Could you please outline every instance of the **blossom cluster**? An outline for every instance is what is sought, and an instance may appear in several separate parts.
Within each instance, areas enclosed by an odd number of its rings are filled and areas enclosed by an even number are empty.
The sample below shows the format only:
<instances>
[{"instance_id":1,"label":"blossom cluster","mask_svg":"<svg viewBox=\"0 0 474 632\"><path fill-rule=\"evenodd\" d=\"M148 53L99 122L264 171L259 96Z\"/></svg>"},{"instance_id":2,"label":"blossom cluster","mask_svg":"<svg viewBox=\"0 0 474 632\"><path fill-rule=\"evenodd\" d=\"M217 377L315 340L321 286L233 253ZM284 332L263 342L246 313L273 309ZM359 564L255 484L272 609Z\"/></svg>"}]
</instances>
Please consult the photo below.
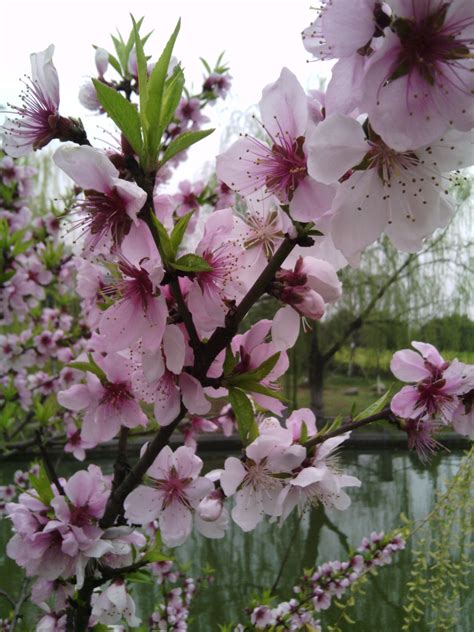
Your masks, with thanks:
<instances>
[{"instance_id":1,"label":"blossom cluster","mask_svg":"<svg viewBox=\"0 0 474 632\"><path fill-rule=\"evenodd\" d=\"M334 598L338 599L364 574L374 569L391 563L394 554L405 548L405 540L400 534L392 535L386 535L382 532L372 532L368 538L364 538L361 544L348 561L335 561L327 562L319 566L312 572L306 572L300 583L293 588L295 596L287 602L283 602L272 608L267 605L259 605L254 608L250 616L251 622L256 629L289 630L300 630L312 625L315 629L320 630L320 622L313 618L321 611L329 608Z\"/></svg>"},{"instance_id":2,"label":"blossom cluster","mask_svg":"<svg viewBox=\"0 0 474 632\"><path fill-rule=\"evenodd\" d=\"M212 581L212 576L193 578L178 570L175 563L170 560L164 560L151 564L151 570L157 582L162 588L163 600L149 618L149 630L183 631L188 629L190 605L197 592L199 584Z\"/></svg>"},{"instance_id":3,"label":"blossom cluster","mask_svg":"<svg viewBox=\"0 0 474 632\"><path fill-rule=\"evenodd\" d=\"M445 361L436 348L431 344L413 341L412 345L417 351L406 349L395 352L391 362L392 373L400 380L411 384L403 387L392 399L391 406L393 413L402 419L401 427L407 432L409 447L416 450L422 460L427 460L439 444L433 435L443 427L449 425L458 433L474 440L474 366L463 363L458 360Z\"/></svg>"},{"instance_id":4,"label":"blossom cluster","mask_svg":"<svg viewBox=\"0 0 474 632\"><path fill-rule=\"evenodd\" d=\"M277 81L264 89L260 107L262 131L266 140L245 135L217 159L217 175L234 190L250 200L274 197L287 206L291 219L302 222L312 221L351 263L357 262L360 252L385 232L398 248L411 252L419 249L423 239L448 222L453 213L453 203L448 192L452 171L473 164L471 129L474 125L472 110L472 12L463 0L441 3L433 0L420 4L405 0L380 3L375 0L330 0L323 2L317 18L303 33L304 46L318 60L336 59L326 91L305 92L293 73L284 68Z\"/></svg>"},{"instance_id":5,"label":"blossom cluster","mask_svg":"<svg viewBox=\"0 0 474 632\"><path fill-rule=\"evenodd\" d=\"M116 139L105 149L93 147L80 120L61 116L59 77L53 62L54 46L31 56L32 77L25 85L23 100L3 126L2 191L2 325L13 329L0 335L10 374L1 380L9 418L19 403L29 424L29 407L39 428L56 424L62 406L67 451L84 460L86 450L119 437L120 448L113 479L92 465L64 481L48 468L30 476L31 487L5 506L15 531L6 552L34 578L33 599L45 612L42 628L64 629L67 616L105 625L126 621L131 628L140 624L126 578L130 569L152 562L154 531L165 547L181 546L195 529L207 538L223 538L231 519L244 531L252 530L266 517L282 525L294 509L300 513L317 502L343 511L351 502L345 488L360 486L359 479L342 473L334 453L350 435L351 421L333 432L317 431L314 414L306 408L288 414L279 389L301 326L320 319L343 290L336 271L348 263L355 265L362 251L385 232L397 247L411 252L453 215L449 174L472 163L469 133L474 124L466 99L472 92L471 32L474 21L465 1L415 3L410 0L330 0L304 34L304 46L318 59L337 59L326 93L305 91L289 68L264 89L260 105L262 133L257 139L245 134L216 159L216 177L207 183L182 181L173 191L171 177L191 146L209 135L203 107L225 97L231 83L221 57L212 69L206 61L202 90L193 96L185 87L184 70L172 54L180 22L157 61L145 54L140 19L127 41L114 36L114 54L100 47L94 52L97 74L80 89L80 102L100 116L107 115L117 127ZM392 366L396 377L418 384L404 388L392 401L393 413L426 432L437 415L461 432L472 434L473 367L444 361L430 345L416 343L423 357L406 350L396 353ZM53 141L62 141L52 160L76 185L64 218L75 236L74 251L59 243L58 212L36 219L23 204L32 172L12 161ZM403 542L374 535L351 561L322 567L300 587L317 613L370 566L386 563ZM195 451L199 431L231 433L236 425L243 445L242 457L227 457L223 468L202 475L203 463ZM152 625L184 630L194 582L170 590ZM276 609L257 609L252 615L256 628L289 616L293 625L317 625L310 610L299 612L298 598ZM279 304L273 320L262 319L247 328L241 326L250 308L266 293ZM154 433L131 469L127 461L127 437L137 431ZM187 444L173 451L167 441L182 421ZM97 589L83 602L79 592L92 581ZM154 570L162 576L170 572L156 564Z\"/></svg>"},{"instance_id":6,"label":"blossom cluster","mask_svg":"<svg viewBox=\"0 0 474 632\"><path fill-rule=\"evenodd\" d=\"M232 519L243 531L251 531L267 516L282 523L296 507L300 513L318 503L341 510L350 506L350 498L343 488L361 485L357 478L342 473L338 465L336 451L351 433L346 433L307 449L300 442L303 427L306 438L314 437L317 433L314 414L308 409L299 409L292 413L283 428L275 417L261 419L259 426L259 436L246 447L242 460L232 456L226 459L223 469L210 471L206 476L200 476L203 463L191 447L181 446L174 452L166 445L147 471L145 481L129 494L125 501L125 516L130 523L144 526L157 520L163 542L170 547L179 546L190 536L193 526L207 538L223 538L229 525L229 514L225 500L233 497Z\"/></svg>"}]
</instances>

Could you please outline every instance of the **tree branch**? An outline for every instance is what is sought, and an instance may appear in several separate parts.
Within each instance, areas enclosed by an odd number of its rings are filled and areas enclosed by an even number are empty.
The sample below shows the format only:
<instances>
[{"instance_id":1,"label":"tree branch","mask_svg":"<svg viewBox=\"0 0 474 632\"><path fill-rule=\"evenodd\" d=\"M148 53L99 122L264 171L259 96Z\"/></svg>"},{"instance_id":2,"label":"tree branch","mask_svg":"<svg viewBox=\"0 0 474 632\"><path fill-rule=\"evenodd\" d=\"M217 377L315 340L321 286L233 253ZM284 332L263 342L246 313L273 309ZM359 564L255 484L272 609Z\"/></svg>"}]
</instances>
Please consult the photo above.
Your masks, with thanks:
<instances>
[{"instance_id":1,"label":"tree branch","mask_svg":"<svg viewBox=\"0 0 474 632\"><path fill-rule=\"evenodd\" d=\"M408 267L411 262L417 257L411 253L386 282L385 282L372 299L359 315L351 322L337 341L332 346L328 351L323 354L324 364L336 354L353 332L360 328L366 318L374 308L380 299L393 284L397 281L404 269Z\"/></svg>"},{"instance_id":2,"label":"tree branch","mask_svg":"<svg viewBox=\"0 0 474 632\"><path fill-rule=\"evenodd\" d=\"M386 407L380 412L357 421L348 421L335 430L321 435L318 435L305 442L304 447L309 448L319 444L329 439L361 427L376 421L387 420L391 422L395 422L396 418L391 411L390 407Z\"/></svg>"}]
</instances>

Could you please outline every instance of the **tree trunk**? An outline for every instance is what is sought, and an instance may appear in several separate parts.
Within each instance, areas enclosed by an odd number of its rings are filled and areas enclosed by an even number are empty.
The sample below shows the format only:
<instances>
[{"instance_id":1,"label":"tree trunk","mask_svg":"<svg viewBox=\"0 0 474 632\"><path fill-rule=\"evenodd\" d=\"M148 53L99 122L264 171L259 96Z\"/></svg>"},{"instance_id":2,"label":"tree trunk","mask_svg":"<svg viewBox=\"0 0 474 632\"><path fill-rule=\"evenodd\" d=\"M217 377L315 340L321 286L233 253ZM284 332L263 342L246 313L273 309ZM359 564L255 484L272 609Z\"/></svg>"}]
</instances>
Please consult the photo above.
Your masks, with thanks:
<instances>
[{"instance_id":1,"label":"tree trunk","mask_svg":"<svg viewBox=\"0 0 474 632\"><path fill-rule=\"evenodd\" d=\"M324 379L325 361L319 345L318 335L319 335L319 324L315 322L311 332L308 374L308 379L310 394L310 406L318 419L322 420L324 416L324 404L323 393Z\"/></svg>"}]
</instances>

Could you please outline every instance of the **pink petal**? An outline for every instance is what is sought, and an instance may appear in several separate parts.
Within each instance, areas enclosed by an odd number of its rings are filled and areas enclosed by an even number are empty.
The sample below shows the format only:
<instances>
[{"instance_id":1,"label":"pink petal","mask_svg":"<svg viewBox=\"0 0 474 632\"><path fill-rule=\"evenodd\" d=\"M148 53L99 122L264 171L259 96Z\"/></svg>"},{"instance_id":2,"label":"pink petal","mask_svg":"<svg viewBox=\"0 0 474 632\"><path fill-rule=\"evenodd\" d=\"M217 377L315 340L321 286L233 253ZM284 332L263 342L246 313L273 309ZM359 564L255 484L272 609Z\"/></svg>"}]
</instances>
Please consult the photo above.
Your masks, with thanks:
<instances>
[{"instance_id":1,"label":"pink petal","mask_svg":"<svg viewBox=\"0 0 474 632\"><path fill-rule=\"evenodd\" d=\"M192 530L192 516L191 512L185 505L178 501L173 501L164 509L159 518L159 523L161 535L166 546L173 547L180 545L188 538Z\"/></svg>"},{"instance_id":2,"label":"pink petal","mask_svg":"<svg viewBox=\"0 0 474 632\"><path fill-rule=\"evenodd\" d=\"M133 182L131 182L117 178L112 178L111 180L113 187L119 194L125 204L127 214L137 226L139 222L137 215L146 202L147 196L146 192Z\"/></svg>"},{"instance_id":3,"label":"pink petal","mask_svg":"<svg viewBox=\"0 0 474 632\"><path fill-rule=\"evenodd\" d=\"M184 406L188 409L189 412L196 414L206 414L210 409L211 405L205 396L203 387L199 381L188 373L184 373L180 376L179 381L182 393L182 398Z\"/></svg>"},{"instance_id":4,"label":"pink petal","mask_svg":"<svg viewBox=\"0 0 474 632\"><path fill-rule=\"evenodd\" d=\"M308 172L314 179L326 184L335 182L350 169L359 163L370 148L367 142L361 125L353 118L340 114L333 114L314 128L308 140Z\"/></svg>"},{"instance_id":5,"label":"pink petal","mask_svg":"<svg viewBox=\"0 0 474 632\"><path fill-rule=\"evenodd\" d=\"M70 410L79 411L89 407L93 401L90 391L86 385L77 384L64 391L60 391L57 395L57 399L59 404Z\"/></svg>"},{"instance_id":6,"label":"pink petal","mask_svg":"<svg viewBox=\"0 0 474 632\"><path fill-rule=\"evenodd\" d=\"M64 145L55 151L53 158L54 162L81 187L86 190L91 189L99 192L106 193L110 191L112 178L118 177L118 171L106 155L98 150L86 145L82 146L74 146Z\"/></svg>"},{"instance_id":7,"label":"pink petal","mask_svg":"<svg viewBox=\"0 0 474 632\"><path fill-rule=\"evenodd\" d=\"M166 360L166 367L173 373L179 375L181 372L184 365L186 349L184 335L178 326L171 324L166 327L163 338L163 349Z\"/></svg>"},{"instance_id":8,"label":"pink petal","mask_svg":"<svg viewBox=\"0 0 474 632\"><path fill-rule=\"evenodd\" d=\"M298 337L300 328L300 315L289 305L288 305L278 310L274 317L272 327L272 340L276 349L282 351L293 347Z\"/></svg>"},{"instance_id":9,"label":"pink petal","mask_svg":"<svg viewBox=\"0 0 474 632\"><path fill-rule=\"evenodd\" d=\"M444 364L444 360L437 349L432 345L428 343L420 342L416 341L412 341L412 346L429 362L435 366L439 367Z\"/></svg>"},{"instance_id":10,"label":"pink petal","mask_svg":"<svg viewBox=\"0 0 474 632\"><path fill-rule=\"evenodd\" d=\"M226 496L230 496L234 494L246 475L246 470L240 460L235 457L228 457L225 462L225 468L220 477L221 486Z\"/></svg>"},{"instance_id":11,"label":"pink petal","mask_svg":"<svg viewBox=\"0 0 474 632\"><path fill-rule=\"evenodd\" d=\"M124 503L125 512L125 516L130 523L145 525L156 519L160 514L162 507L162 494L153 488L140 485L127 496Z\"/></svg>"},{"instance_id":12,"label":"pink petal","mask_svg":"<svg viewBox=\"0 0 474 632\"><path fill-rule=\"evenodd\" d=\"M279 137L284 135L292 139L304 136L308 117L308 111L306 94L295 75L287 68L283 68L277 81L268 85L263 89L262 98L259 104L263 123L266 129L277 143Z\"/></svg>"},{"instance_id":13,"label":"pink petal","mask_svg":"<svg viewBox=\"0 0 474 632\"><path fill-rule=\"evenodd\" d=\"M431 376L430 371L426 367L423 359L420 354L408 349L404 349L396 352L393 357L390 364L390 369L397 379L406 382L417 382Z\"/></svg>"},{"instance_id":14,"label":"pink petal","mask_svg":"<svg viewBox=\"0 0 474 632\"><path fill-rule=\"evenodd\" d=\"M293 219L303 222L316 222L324 213L330 209L334 198L335 190L333 186L329 186L318 182L309 176L306 176L298 185L290 203L290 214Z\"/></svg>"}]
</instances>

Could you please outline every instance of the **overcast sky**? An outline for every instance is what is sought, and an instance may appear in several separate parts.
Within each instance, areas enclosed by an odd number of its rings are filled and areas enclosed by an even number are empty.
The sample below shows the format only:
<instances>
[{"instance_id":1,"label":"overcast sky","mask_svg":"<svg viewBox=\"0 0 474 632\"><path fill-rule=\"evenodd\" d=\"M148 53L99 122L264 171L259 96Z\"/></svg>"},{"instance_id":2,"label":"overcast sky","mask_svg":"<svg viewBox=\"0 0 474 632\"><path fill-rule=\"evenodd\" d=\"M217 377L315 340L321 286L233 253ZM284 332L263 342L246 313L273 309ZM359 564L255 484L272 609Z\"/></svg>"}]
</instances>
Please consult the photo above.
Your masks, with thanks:
<instances>
[{"instance_id":1,"label":"overcast sky","mask_svg":"<svg viewBox=\"0 0 474 632\"><path fill-rule=\"evenodd\" d=\"M78 89L87 76L95 73L92 43L111 49L110 33L118 29L125 37L130 31L130 10L137 17L145 16L144 31L154 30L146 51L156 58L174 27L178 18L182 17L182 27L175 51L184 66L187 81L199 88L202 76L201 56L213 63L221 51L226 50L225 59L230 66L233 79L232 91L224 105L211 110L212 124L222 130L226 125L233 111L244 111L259 100L263 86L277 78L283 65L289 67L299 78L305 88L318 87L320 76L327 74L327 67L320 63L308 63L308 55L302 45L300 33L314 18L315 12L311 10L309 0L173 0L127 0L58 0L52 1L2 0L0 34L1 79L0 86L0 104L18 102L21 76L30 72L29 53L45 49L52 42L56 47L54 61L60 77L62 115L81 116L90 134L96 125L98 118L84 110L77 100ZM199 144L206 155L219 152L219 133Z\"/></svg>"}]
</instances>

